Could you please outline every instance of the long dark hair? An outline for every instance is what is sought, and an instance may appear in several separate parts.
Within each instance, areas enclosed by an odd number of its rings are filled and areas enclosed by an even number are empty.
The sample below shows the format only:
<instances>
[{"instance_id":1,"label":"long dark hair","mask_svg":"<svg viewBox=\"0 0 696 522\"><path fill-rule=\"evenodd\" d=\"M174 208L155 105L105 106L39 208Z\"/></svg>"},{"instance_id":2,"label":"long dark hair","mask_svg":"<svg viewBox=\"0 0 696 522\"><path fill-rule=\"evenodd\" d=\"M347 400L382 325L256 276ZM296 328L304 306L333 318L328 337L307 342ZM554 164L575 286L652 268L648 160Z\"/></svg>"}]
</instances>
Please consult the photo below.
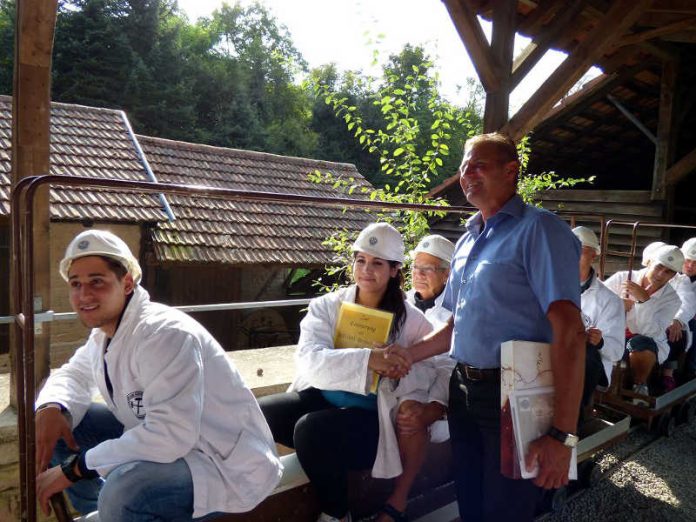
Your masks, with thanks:
<instances>
[{"instance_id":1,"label":"long dark hair","mask_svg":"<svg viewBox=\"0 0 696 522\"><path fill-rule=\"evenodd\" d=\"M394 314L394 319L392 323L389 341L394 342L398 336L406 319L406 313L405 296L402 290L404 279L402 271L398 262L394 261L388 261L391 268L398 267L397 274L389 279L386 290L378 306L380 310L390 312Z\"/></svg>"}]
</instances>

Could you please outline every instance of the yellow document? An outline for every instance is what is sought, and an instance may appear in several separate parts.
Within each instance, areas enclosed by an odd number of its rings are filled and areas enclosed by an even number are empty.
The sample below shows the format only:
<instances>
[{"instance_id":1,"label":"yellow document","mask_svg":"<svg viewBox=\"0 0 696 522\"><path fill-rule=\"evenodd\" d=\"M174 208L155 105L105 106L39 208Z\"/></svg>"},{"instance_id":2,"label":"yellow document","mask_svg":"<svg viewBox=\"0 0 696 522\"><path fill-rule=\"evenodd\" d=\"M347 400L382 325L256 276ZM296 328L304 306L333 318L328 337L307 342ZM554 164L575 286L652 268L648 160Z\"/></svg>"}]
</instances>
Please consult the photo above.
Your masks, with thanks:
<instances>
[{"instance_id":1,"label":"yellow document","mask_svg":"<svg viewBox=\"0 0 696 522\"><path fill-rule=\"evenodd\" d=\"M394 315L394 313L378 310L349 302L342 302L339 312L334 338L334 348L370 348L376 343L382 344L387 342ZM376 393L380 375L374 373L370 393Z\"/></svg>"}]
</instances>

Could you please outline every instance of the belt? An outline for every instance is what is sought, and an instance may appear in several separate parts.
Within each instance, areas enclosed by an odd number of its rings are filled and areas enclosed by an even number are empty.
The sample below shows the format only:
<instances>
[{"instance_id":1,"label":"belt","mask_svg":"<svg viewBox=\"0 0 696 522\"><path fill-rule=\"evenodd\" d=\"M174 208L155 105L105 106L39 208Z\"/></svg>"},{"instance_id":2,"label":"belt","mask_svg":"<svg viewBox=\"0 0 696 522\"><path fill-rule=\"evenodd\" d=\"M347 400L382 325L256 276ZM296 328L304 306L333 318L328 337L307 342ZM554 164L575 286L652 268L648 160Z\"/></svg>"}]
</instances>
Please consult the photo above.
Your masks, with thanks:
<instances>
[{"instance_id":1,"label":"belt","mask_svg":"<svg viewBox=\"0 0 696 522\"><path fill-rule=\"evenodd\" d=\"M482 369L471 366L461 363L457 363L456 368L462 377L472 381L499 381L500 377L500 368Z\"/></svg>"}]
</instances>

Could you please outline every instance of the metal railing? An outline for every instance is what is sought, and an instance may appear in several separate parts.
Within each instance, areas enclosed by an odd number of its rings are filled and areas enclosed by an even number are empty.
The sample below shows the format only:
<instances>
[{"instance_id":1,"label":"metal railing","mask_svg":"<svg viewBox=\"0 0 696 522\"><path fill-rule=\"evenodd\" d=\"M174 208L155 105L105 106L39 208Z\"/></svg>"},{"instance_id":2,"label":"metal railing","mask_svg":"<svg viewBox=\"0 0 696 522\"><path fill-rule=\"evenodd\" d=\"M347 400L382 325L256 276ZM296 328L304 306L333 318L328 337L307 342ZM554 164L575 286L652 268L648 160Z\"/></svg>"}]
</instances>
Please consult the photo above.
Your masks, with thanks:
<instances>
[{"instance_id":1,"label":"metal railing","mask_svg":"<svg viewBox=\"0 0 696 522\"><path fill-rule=\"evenodd\" d=\"M34 360L34 325L43 320L55 320L57 316L64 318L65 314L35 314L33 303L34 283L33 204L37 190L43 185L58 185L64 187L96 187L143 193L189 195L227 200L287 203L328 207L378 209L384 211L407 210L421 212L444 211L450 213L467 214L473 211L469 207L441 207L419 204L398 204L375 201L250 191L186 185L164 185L152 182L83 178L60 175L25 177L14 188L11 195L12 235L12 260L15 277L12 283L13 306L11 322L16 333L14 343L15 352L14 367L16 389L20 464L20 504L21 520L36 521L34 404L36 391ZM187 311L204 311L193 307L181 307ZM217 305L200 305L210 309L232 303ZM259 306L271 306L268 301ZM250 303L235 303L236 307Z\"/></svg>"}]
</instances>

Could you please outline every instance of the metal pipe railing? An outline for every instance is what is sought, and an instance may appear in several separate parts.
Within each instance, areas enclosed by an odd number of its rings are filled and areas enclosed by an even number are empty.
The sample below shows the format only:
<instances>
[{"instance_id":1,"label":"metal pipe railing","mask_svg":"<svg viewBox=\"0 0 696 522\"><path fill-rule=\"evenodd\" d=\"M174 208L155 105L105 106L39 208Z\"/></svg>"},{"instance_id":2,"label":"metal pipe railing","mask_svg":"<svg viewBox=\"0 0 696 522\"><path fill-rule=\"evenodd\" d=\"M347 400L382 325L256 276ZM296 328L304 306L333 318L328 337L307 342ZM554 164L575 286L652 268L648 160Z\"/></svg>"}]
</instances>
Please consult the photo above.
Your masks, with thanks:
<instances>
[{"instance_id":1,"label":"metal pipe railing","mask_svg":"<svg viewBox=\"0 0 696 522\"><path fill-rule=\"evenodd\" d=\"M32 522L36 521L36 507L35 488L36 480L35 459L34 406L36 387L34 372L34 327L36 320L33 307L34 284L33 219L32 209L36 192L41 186L50 184L68 187L98 187L145 193L163 193L232 200L245 200L331 207L379 209L385 211L397 211L406 210L422 212L442 211L462 214L471 213L473 209L465 207L443 207L421 204L400 204L344 198L335 198L241 190L135 181L83 178L61 175L25 177L15 185L11 195L12 215L12 261L16 276L12 286L16 353L13 370L16 376L17 407L20 462L21 519Z\"/></svg>"}]
</instances>

